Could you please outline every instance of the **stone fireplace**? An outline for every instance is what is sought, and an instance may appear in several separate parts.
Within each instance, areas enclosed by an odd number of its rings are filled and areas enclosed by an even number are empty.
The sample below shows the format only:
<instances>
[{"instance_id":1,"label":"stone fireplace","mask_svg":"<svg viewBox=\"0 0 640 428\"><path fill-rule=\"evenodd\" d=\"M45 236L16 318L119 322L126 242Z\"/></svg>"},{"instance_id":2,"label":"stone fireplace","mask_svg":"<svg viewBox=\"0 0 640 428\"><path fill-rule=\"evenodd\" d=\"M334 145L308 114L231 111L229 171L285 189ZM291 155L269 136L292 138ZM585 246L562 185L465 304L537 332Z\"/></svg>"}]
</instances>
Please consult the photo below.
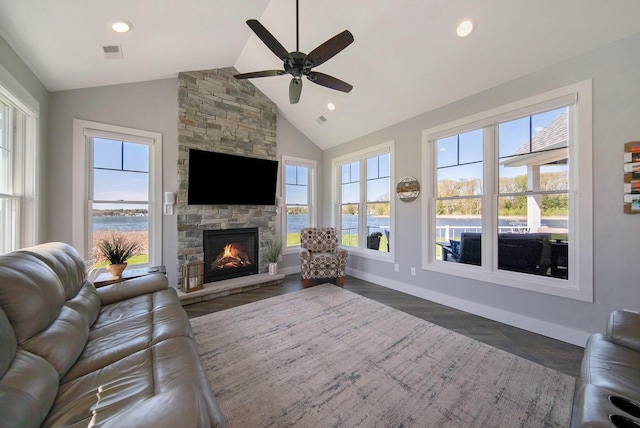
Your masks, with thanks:
<instances>
[{"instance_id":1,"label":"stone fireplace","mask_svg":"<svg viewBox=\"0 0 640 428\"><path fill-rule=\"evenodd\" d=\"M257 274L259 263L259 233L258 228L242 228L240 229L208 230L203 231L204 253L204 279L206 283L249 275Z\"/></svg>"},{"instance_id":2,"label":"stone fireplace","mask_svg":"<svg viewBox=\"0 0 640 428\"><path fill-rule=\"evenodd\" d=\"M248 81L233 79L238 70L230 67L220 69L184 72L179 74L178 105L178 186L176 201L178 236L178 265L194 260L205 261L205 231L227 231L237 229L255 229L257 236L251 254L253 266L257 273L268 272L268 264L262 243L276 236L276 206L221 205L187 205L188 173L188 156L190 148L272 160L277 160L276 145L276 105ZM211 282L213 277L205 275L205 283Z\"/></svg>"}]
</instances>

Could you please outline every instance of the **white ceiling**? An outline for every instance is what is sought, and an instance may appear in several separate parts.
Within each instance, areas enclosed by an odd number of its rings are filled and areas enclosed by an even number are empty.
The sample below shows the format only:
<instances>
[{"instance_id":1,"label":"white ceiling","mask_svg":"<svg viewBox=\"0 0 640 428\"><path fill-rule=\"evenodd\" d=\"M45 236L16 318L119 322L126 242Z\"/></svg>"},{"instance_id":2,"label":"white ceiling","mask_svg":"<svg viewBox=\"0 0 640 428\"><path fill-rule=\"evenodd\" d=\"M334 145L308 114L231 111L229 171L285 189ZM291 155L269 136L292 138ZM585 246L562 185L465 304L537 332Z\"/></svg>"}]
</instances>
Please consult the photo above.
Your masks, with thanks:
<instances>
[{"instance_id":1,"label":"white ceiling","mask_svg":"<svg viewBox=\"0 0 640 428\"><path fill-rule=\"evenodd\" d=\"M630 0L318 0L300 0L300 50L307 53L323 42L348 28L356 41L333 58L315 69L350 83L355 87L348 95L305 81L300 102L294 106L288 103L289 76L268 77L250 80L277 105L282 115L322 149L329 148L612 42L640 32L640 1ZM55 91L175 77L178 72L234 66L241 72L282 69L281 61L252 33L244 21L257 18L289 51L295 51L295 0L107 0L0 0L0 33L35 73L49 91ZM455 26L465 16L476 21L476 31L463 40L455 35ZM104 60L101 49L104 44L122 44L124 59ZM108 23L119 17L133 22L133 30L126 34L116 34L109 29ZM326 104L331 101L337 106L335 111L327 111ZM322 114L329 120L321 126L316 119Z\"/></svg>"}]
</instances>

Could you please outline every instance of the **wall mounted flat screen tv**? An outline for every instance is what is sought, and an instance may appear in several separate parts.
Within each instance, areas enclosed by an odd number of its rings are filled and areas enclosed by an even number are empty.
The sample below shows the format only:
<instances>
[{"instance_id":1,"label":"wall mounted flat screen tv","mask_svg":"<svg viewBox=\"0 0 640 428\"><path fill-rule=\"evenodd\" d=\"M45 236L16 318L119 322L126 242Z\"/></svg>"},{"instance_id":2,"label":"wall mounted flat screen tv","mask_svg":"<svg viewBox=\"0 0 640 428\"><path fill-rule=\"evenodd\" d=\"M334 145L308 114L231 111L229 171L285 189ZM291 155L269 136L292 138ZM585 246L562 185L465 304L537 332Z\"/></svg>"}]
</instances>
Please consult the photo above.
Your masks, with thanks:
<instances>
[{"instance_id":1,"label":"wall mounted flat screen tv","mask_svg":"<svg viewBox=\"0 0 640 428\"><path fill-rule=\"evenodd\" d=\"M275 205L278 165L277 161L193 149L189 149L188 178L188 205Z\"/></svg>"}]
</instances>

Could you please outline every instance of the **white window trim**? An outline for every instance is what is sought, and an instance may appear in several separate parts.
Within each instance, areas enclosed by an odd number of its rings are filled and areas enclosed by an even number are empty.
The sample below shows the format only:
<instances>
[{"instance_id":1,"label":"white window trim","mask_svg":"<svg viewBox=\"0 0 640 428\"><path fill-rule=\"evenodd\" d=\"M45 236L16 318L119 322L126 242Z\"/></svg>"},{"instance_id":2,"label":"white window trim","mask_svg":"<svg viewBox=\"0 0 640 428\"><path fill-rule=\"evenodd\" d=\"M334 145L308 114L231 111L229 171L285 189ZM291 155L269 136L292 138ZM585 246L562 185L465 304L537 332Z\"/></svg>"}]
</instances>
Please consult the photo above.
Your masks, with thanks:
<instances>
[{"instance_id":1,"label":"white window trim","mask_svg":"<svg viewBox=\"0 0 640 428\"><path fill-rule=\"evenodd\" d=\"M550 91L481 113L464 118L423 131L422 135L423 183L432 183L426 187L422 205L424 216L422 247L422 269L434 271L541 293L564 297L587 302L593 302L593 267L592 134L592 79L584 81ZM481 128L489 124L497 123L502 116L510 116L521 111L527 114L548 109L555 104L565 102L575 98L578 102L572 109L574 116L572 132L574 140L580 143L570 145L571 168L570 213L579 214L579 220L572 223L570 230L569 265L573 267L569 279L558 279L514 272L500 271L487 264L488 252L491 248L489 240L483 240L483 266L473 266L435 260L435 217L433 213L435 204L435 150L432 143L440 136ZM494 207L497 202L497 194L491 196L491 207L483 207L483 226L488 233L493 233L492 220L495 216ZM485 147L485 158L493 160L493 147ZM486 183L494 183L496 171L484 178Z\"/></svg>"},{"instance_id":2,"label":"white window trim","mask_svg":"<svg viewBox=\"0 0 640 428\"><path fill-rule=\"evenodd\" d=\"M21 143L13 149L17 151L12 167L15 179L13 195L18 195L17 203L16 226L14 241L16 249L37 244L39 240L38 216L39 212L37 203L39 192L38 180L39 162L38 146L39 142L38 126L39 122L40 104L5 68L0 65L0 97L22 113L23 119L17 130Z\"/></svg>"},{"instance_id":3,"label":"white window trim","mask_svg":"<svg viewBox=\"0 0 640 428\"><path fill-rule=\"evenodd\" d=\"M395 251L395 215L396 197L394 197L395 170L394 163L395 156L394 153L395 141L390 141L374 146L332 159L332 175L331 179L333 215L331 217L332 222L331 225L341 231L341 212L340 195L341 197L340 169L341 165L356 161L361 161L366 158L386 153L390 153L390 227L389 252L367 250L364 244L367 239L359 239L359 247L346 247L350 253L365 258L393 263ZM366 227L365 210L360 210L359 229L359 237L365 238L364 228ZM360 179L361 193L366 185L365 168L360 168Z\"/></svg>"},{"instance_id":4,"label":"white window trim","mask_svg":"<svg viewBox=\"0 0 640 428\"><path fill-rule=\"evenodd\" d=\"M87 165L90 152L87 148L87 137L99 137L143 143L153 146L152 156L149 161L149 175L150 179L149 200L149 212L154 214L149 219L149 265L163 265L162 245L162 137L160 133L78 119L73 120L73 168L72 213L72 244L86 260L91 260L91 249L89 231L91 213L88 208L90 179Z\"/></svg>"},{"instance_id":5,"label":"white window trim","mask_svg":"<svg viewBox=\"0 0 640 428\"><path fill-rule=\"evenodd\" d=\"M309 193L308 197L309 207L309 227L316 227L317 217L317 162L313 160L282 155L281 159L282 191L281 231L283 246L283 255L299 253L300 245L290 246L286 245L287 234L286 211L287 204L286 197L286 166L289 165L301 166L309 169Z\"/></svg>"}]
</instances>

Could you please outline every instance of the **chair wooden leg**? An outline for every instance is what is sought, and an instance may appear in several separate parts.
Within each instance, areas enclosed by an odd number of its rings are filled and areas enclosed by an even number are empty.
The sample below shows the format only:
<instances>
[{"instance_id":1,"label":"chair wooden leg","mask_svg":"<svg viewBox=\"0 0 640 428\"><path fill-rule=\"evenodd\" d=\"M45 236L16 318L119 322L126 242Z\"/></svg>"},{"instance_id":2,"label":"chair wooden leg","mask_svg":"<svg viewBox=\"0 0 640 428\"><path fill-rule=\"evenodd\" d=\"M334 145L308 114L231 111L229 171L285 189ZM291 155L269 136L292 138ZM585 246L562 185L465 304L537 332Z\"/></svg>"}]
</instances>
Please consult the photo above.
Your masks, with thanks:
<instances>
[{"instance_id":1,"label":"chair wooden leg","mask_svg":"<svg viewBox=\"0 0 640 428\"><path fill-rule=\"evenodd\" d=\"M338 277L338 283L340 286L340 287L344 288L344 277Z\"/></svg>"},{"instance_id":2,"label":"chair wooden leg","mask_svg":"<svg viewBox=\"0 0 640 428\"><path fill-rule=\"evenodd\" d=\"M307 289L310 285L310 279L306 278L304 279L303 280L303 288Z\"/></svg>"}]
</instances>

